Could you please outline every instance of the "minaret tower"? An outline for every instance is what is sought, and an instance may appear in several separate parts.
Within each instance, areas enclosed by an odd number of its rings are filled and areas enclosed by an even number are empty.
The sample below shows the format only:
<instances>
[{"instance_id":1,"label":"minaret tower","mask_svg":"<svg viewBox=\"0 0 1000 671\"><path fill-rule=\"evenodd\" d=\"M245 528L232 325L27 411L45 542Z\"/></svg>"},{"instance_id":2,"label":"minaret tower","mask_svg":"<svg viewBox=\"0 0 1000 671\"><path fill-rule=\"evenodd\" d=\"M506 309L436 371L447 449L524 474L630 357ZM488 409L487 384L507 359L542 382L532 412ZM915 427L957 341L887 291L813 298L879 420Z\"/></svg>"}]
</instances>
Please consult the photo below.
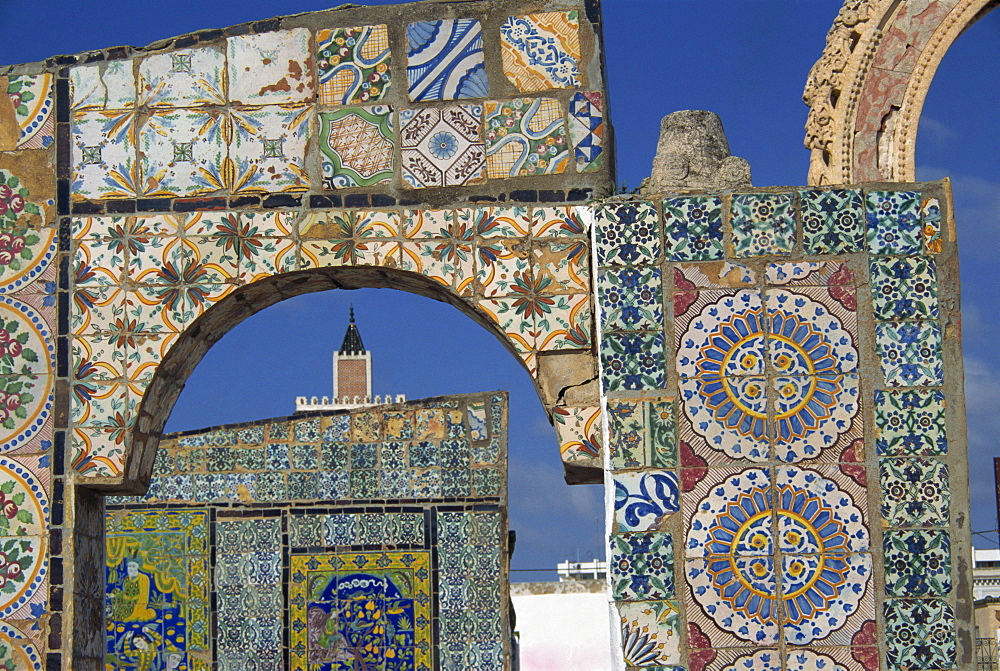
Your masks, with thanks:
<instances>
[{"instance_id":1,"label":"minaret tower","mask_svg":"<svg viewBox=\"0 0 1000 671\"><path fill-rule=\"evenodd\" d=\"M356 403L364 399L372 399L372 364L371 353L366 351L355 321L353 307L351 307L349 323L340 350L333 353L333 398L335 403Z\"/></svg>"},{"instance_id":2,"label":"minaret tower","mask_svg":"<svg viewBox=\"0 0 1000 671\"><path fill-rule=\"evenodd\" d=\"M355 322L353 307L351 307L349 323L340 349L334 352L332 357L333 379L333 397L308 397L301 396L296 398L296 412L324 410L340 410L354 407L406 402L405 395L372 396L372 353L366 350Z\"/></svg>"}]
</instances>

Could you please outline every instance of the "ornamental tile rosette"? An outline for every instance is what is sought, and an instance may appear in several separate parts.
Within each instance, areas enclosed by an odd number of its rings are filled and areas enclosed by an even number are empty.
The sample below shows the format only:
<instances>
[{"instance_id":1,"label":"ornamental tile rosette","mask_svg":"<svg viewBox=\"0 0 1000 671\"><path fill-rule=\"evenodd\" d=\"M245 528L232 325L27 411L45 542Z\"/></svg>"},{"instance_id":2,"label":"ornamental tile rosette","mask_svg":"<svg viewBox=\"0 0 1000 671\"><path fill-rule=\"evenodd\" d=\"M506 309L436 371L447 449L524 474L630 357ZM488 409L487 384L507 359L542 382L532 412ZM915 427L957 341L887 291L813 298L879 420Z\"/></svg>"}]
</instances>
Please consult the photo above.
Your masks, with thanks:
<instances>
[{"instance_id":1,"label":"ornamental tile rosette","mask_svg":"<svg viewBox=\"0 0 1000 671\"><path fill-rule=\"evenodd\" d=\"M18 290L35 279L48 267L56 253L56 230L52 228L40 228L44 216L41 208L31 200L33 195L19 177L5 170L0 170L0 292L5 293Z\"/></svg>"},{"instance_id":2,"label":"ornamental tile rosette","mask_svg":"<svg viewBox=\"0 0 1000 671\"><path fill-rule=\"evenodd\" d=\"M780 635L790 644L806 644L825 638L845 625L846 618L857 610L866 593L871 570L868 533L862 513L838 483L814 470L783 466L776 471L776 488L772 488L768 469L746 469L713 486L689 522L686 543L686 577L695 601L713 622L739 639L761 644L774 644Z\"/></svg>"}]
</instances>

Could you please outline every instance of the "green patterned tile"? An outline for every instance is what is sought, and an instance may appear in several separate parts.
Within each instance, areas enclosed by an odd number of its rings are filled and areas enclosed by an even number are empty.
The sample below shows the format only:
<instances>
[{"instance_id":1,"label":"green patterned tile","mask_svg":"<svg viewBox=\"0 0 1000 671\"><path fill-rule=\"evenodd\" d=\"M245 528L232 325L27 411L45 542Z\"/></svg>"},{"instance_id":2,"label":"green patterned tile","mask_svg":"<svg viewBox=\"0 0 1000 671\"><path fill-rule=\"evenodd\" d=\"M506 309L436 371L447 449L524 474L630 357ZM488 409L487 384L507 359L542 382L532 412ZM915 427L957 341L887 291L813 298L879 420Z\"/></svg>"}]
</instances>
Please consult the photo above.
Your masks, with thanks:
<instances>
[{"instance_id":1,"label":"green patterned tile","mask_svg":"<svg viewBox=\"0 0 1000 671\"><path fill-rule=\"evenodd\" d=\"M774 194L755 193L753 194L733 194L730 216L734 257L748 257L764 255L789 255L794 247L795 239L795 224L792 206L792 196L788 194Z\"/></svg>"},{"instance_id":2,"label":"green patterned tile","mask_svg":"<svg viewBox=\"0 0 1000 671\"><path fill-rule=\"evenodd\" d=\"M807 254L835 254L859 252L865 250L866 232L864 203L860 191L849 189L839 189L821 190L800 190L801 220L804 249Z\"/></svg>"},{"instance_id":3,"label":"green patterned tile","mask_svg":"<svg viewBox=\"0 0 1000 671\"><path fill-rule=\"evenodd\" d=\"M886 594L891 597L947 596L951 591L951 576L952 572L950 536L946 530L885 530L883 538Z\"/></svg>"},{"instance_id":4,"label":"green patterned tile","mask_svg":"<svg viewBox=\"0 0 1000 671\"><path fill-rule=\"evenodd\" d=\"M881 512L885 524L890 527L924 527L947 526L950 520L950 492L948 467L943 462L927 459L883 459L879 460L880 483L882 495Z\"/></svg>"},{"instance_id":5,"label":"green patterned tile","mask_svg":"<svg viewBox=\"0 0 1000 671\"><path fill-rule=\"evenodd\" d=\"M882 456L925 456L946 454L948 447L946 433L945 396L940 390L876 390L874 394L874 405L877 453Z\"/></svg>"},{"instance_id":6,"label":"green patterned tile","mask_svg":"<svg viewBox=\"0 0 1000 671\"><path fill-rule=\"evenodd\" d=\"M872 259L870 281L875 319L884 321L927 320L937 319L940 315L938 301L936 266L934 259L925 257L877 257Z\"/></svg>"}]
</instances>

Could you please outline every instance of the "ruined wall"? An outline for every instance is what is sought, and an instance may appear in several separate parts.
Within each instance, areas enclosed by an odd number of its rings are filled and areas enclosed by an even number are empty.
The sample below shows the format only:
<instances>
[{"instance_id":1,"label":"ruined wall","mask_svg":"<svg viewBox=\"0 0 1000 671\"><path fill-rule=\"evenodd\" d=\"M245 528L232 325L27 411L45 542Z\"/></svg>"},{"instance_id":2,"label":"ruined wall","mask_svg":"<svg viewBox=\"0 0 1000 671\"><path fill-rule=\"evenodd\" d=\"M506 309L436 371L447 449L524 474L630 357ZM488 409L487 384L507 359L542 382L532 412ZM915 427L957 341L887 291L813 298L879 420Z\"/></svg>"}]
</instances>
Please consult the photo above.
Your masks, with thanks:
<instances>
[{"instance_id":1,"label":"ruined wall","mask_svg":"<svg viewBox=\"0 0 1000 671\"><path fill-rule=\"evenodd\" d=\"M596 278L602 389L608 421L608 470L611 586L625 665L697 669L966 669L971 655L971 602L963 382L961 360L957 257L945 183L830 189L764 189L746 193L617 198L595 204Z\"/></svg>"},{"instance_id":2,"label":"ruined wall","mask_svg":"<svg viewBox=\"0 0 1000 671\"><path fill-rule=\"evenodd\" d=\"M439 398L349 412L328 412L173 434L162 441L149 490L144 497L111 497L106 516L107 669L141 669L145 658L165 669L340 669L345 663L379 670L504 669L509 644L506 491L507 406L505 394L482 394Z\"/></svg>"}]
</instances>

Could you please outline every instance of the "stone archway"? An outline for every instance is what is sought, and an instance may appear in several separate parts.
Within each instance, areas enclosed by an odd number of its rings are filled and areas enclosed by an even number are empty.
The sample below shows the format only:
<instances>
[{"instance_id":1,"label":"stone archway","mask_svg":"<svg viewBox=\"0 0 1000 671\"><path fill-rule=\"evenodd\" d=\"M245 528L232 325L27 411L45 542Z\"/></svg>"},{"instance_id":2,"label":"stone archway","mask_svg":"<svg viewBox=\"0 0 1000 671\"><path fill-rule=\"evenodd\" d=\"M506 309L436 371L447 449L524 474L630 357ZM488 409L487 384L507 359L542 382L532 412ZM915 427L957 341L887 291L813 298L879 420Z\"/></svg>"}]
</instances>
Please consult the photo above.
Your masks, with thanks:
<instances>
[{"instance_id":1,"label":"stone archway","mask_svg":"<svg viewBox=\"0 0 1000 671\"><path fill-rule=\"evenodd\" d=\"M929 86L946 51L967 28L999 3L995 0L937 0L914 2L895 0L847 0L828 34L825 51L810 73L803 97L810 109L806 129L805 145L811 152L808 183L815 186L876 181L911 181L915 179L915 144L919 118Z\"/></svg>"}]
</instances>

